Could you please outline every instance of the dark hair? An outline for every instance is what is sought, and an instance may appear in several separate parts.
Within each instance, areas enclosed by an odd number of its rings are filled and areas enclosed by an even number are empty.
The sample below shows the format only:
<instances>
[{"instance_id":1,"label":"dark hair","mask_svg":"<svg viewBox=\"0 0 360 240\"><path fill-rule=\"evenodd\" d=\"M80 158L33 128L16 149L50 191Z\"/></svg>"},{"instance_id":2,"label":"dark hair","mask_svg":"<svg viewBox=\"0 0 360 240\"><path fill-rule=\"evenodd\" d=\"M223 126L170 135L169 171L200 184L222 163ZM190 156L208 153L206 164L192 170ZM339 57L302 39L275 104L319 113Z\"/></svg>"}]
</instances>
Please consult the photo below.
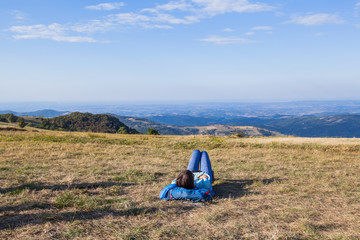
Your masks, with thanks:
<instances>
[{"instance_id":1,"label":"dark hair","mask_svg":"<svg viewBox=\"0 0 360 240\"><path fill-rule=\"evenodd\" d=\"M194 184L194 177L192 172L188 170L185 170L181 172L176 179L176 184L178 187L182 187L188 189L193 189L195 187Z\"/></svg>"}]
</instances>

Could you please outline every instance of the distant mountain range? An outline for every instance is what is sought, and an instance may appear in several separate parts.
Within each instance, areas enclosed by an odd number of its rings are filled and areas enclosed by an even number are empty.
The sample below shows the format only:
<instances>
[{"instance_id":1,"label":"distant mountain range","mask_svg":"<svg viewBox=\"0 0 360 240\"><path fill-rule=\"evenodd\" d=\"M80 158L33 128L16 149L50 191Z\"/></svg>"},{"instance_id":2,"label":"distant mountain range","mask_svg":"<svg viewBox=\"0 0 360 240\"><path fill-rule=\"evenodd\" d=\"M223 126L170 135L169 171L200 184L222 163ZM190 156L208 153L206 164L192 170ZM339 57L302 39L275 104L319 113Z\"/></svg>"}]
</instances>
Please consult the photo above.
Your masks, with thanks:
<instances>
[{"instance_id":1,"label":"distant mountain range","mask_svg":"<svg viewBox=\"0 0 360 240\"><path fill-rule=\"evenodd\" d=\"M277 136L282 134L306 137L360 137L360 114L333 114L330 112L324 112L321 114L317 113L312 115L297 116L293 115L281 115L250 117L238 116L223 114L216 115L212 114L200 116L194 116L190 114L170 114L164 115L158 114L145 117L136 117L111 114L117 118L126 125L142 133L146 133L148 128L153 128L158 129L160 134L165 135L195 135L199 134L228 135L241 131L250 136ZM28 112L0 111L0 113L12 113L19 116L55 117L71 113L67 111L57 111L48 109L32 112Z\"/></svg>"},{"instance_id":2,"label":"distant mountain range","mask_svg":"<svg viewBox=\"0 0 360 240\"><path fill-rule=\"evenodd\" d=\"M324 116L297 116L279 115L263 117L223 117L225 118L217 117L213 118L209 117L198 117L174 115L166 116L153 116L148 118L159 123L167 124L171 123L175 125L188 126L197 126L201 125L204 126L216 124L235 126L252 126L270 130L286 135L291 135L303 137L344 137L348 138L355 137L360 137L360 115L356 114L350 114L346 115Z\"/></svg>"},{"instance_id":3,"label":"distant mountain range","mask_svg":"<svg viewBox=\"0 0 360 240\"><path fill-rule=\"evenodd\" d=\"M276 131L278 131L286 135L292 135L304 137L344 137L349 138L356 137L360 137L360 115L338 115L336 116L309 116L289 118L279 119L270 121L260 125L265 128Z\"/></svg>"},{"instance_id":4,"label":"distant mountain range","mask_svg":"<svg viewBox=\"0 0 360 240\"><path fill-rule=\"evenodd\" d=\"M0 115L1 114L11 113L18 116L23 116L40 117L57 117L61 115L66 115L72 113L68 111L59 111L47 109L44 110L42 110L30 112L15 112L10 110L6 111L0 111Z\"/></svg>"},{"instance_id":5,"label":"distant mountain range","mask_svg":"<svg viewBox=\"0 0 360 240\"><path fill-rule=\"evenodd\" d=\"M286 115L299 116L308 115L325 116L355 114L360 114L360 101L350 100L334 101L302 101L280 102L186 102L160 103L118 103L114 102L102 103L80 103L34 102L12 103L0 103L0 109L11 110L18 112L28 112L43 109L55 109L60 111L79 112L102 113L111 113L123 116L132 116L149 118L149 116L162 115L177 115L201 117L258 117L280 115Z\"/></svg>"}]
</instances>

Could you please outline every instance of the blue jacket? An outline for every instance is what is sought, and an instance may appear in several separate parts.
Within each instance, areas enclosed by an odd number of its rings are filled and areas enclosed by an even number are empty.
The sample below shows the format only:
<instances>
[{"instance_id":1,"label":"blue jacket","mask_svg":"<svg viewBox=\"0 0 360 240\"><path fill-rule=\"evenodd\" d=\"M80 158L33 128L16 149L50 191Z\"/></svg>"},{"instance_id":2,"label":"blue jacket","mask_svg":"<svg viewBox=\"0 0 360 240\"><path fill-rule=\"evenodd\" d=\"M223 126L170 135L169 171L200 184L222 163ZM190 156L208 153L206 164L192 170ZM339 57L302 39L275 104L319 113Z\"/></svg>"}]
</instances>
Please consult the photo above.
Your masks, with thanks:
<instances>
[{"instance_id":1,"label":"blue jacket","mask_svg":"<svg viewBox=\"0 0 360 240\"><path fill-rule=\"evenodd\" d=\"M211 200L215 195L215 193L211 190L201 188L187 189L180 187L176 186L176 184L171 184L162 189L160 193L159 198L163 200L189 200L194 202L205 201Z\"/></svg>"},{"instance_id":2,"label":"blue jacket","mask_svg":"<svg viewBox=\"0 0 360 240\"><path fill-rule=\"evenodd\" d=\"M215 195L214 191L213 193L209 175L203 172L194 172L194 180L196 187L193 189L187 189L180 187L179 187L175 184L176 180L176 179L171 182L173 183L169 185L162 189L162 190L159 195L160 199L167 200L190 200L195 202L211 200ZM204 174L205 174L209 177L207 178L199 179L199 175L200 176Z\"/></svg>"}]
</instances>

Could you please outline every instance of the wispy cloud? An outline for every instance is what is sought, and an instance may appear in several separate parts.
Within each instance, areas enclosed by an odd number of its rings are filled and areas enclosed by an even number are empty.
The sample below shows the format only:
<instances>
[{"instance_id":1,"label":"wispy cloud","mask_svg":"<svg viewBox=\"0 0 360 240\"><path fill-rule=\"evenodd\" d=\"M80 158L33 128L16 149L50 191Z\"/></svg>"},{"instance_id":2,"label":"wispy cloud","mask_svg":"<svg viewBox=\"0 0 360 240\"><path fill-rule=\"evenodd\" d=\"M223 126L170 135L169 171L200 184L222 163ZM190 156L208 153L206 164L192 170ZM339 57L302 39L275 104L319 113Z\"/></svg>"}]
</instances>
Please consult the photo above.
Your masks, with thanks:
<instances>
[{"instance_id":1,"label":"wispy cloud","mask_svg":"<svg viewBox=\"0 0 360 240\"><path fill-rule=\"evenodd\" d=\"M100 20L92 20L85 23L78 23L71 26L69 26L69 29L76 32L83 33L87 32L88 33L103 32L108 31L116 27L116 26L113 22Z\"/></svg>"},{"instance_id":2,"label":"wispy cloud","mask_svg":"<svg viewBox=\"0 0 360 240\"><path fill-rule=\"evenodd\" d=\"M355 27L360 28L360 24L355 24Z\"/></svg>"},{"instance_id":3,"label":"wispy cloud","mask_svg":"<svg viewBox=\"0 0 360 240\"><path fill-rule=\"evenodd\" d=\"M150 19L152 20L150 21L157 22L162 22L172 24L190 24L198 21L199 20L195 17L190 16L186 16L182 18L179 18L175 17L172 15L164 13L158 13Z\"/></svg>"},{"instance_id":4,"label":"wispy cloud","mask_svg":"<svg viewBox=\"0 0 360 240\"><path fill-rule=\"evenodd\" d=\"M253 12L270 11L274 9L274 7L264 3L251 3L247 0L190 0L198 7L200 7L199 11L210 15L215 15L233 12L239 12L237 13L248 12Z\"/></svg>"},{"instance_id":5,"label":"wispy cloud","mask_svg":"<svg viewBox=\"0 0 360 240\"><path fill-rule=\"evenodd\" d=\"M186 11L192 8L192 5L184 0L179 0L181 1L172 1L168 3L161 5L159 5L155 8L159 10L170 11L177 10Z\"/></svg>"},{"instance_id":6,"label":"wispy cloud","mask_svg":"<svg viewBox=\"0 0 360 240\"><path fill-rule=\"evenodd\" d=\"M255 34L255 32L249 32L245 33L245 35L250 36Z\"/></svg>"},{"instance_id":7,"label":"wispy cloud","mask_svg":"<svg viewBox=\"0 0 360 240\"><path fill-rule=\"evenodd\" d=\"M269 11L275 8L265 3L250 3L249 0L173 0L161 5L156 5L152 8L139 9L137 12L125 12L106 15L100 18L81 22L61 25L56 23L48 25L14 26L9 30L18 34L13 38L37 38L50 39L58 41L65 41L67 38L69 41L81 41L93 42L97 41L88 37L70 37L74 32L81 33L90 33L103 32L121 28L170 29L176 25L185 24L193 24L207 18L211 18L219 14L232 13L252 12ZM112 3L103 3L85 7L86 9L99 10L111 10L118 9L125 5L123 2L114 2ZM227 41L241 42L241 39L234 38ZM229 28L223 31L233 31ZM56 32L54 28L58 28Z\"/></svg>"},{"instance_id":8,"label":"wispy cloud","mask_svg":"<svg viewBox=\"0 0 360 240\"><path fill-rule=\"evenodd\" d=\"M21 11L17 10L14 10L9 13L17 20L21 20L25 19L26 15L26 14Z\"/></svg>"},{"instance_id":9,"label":"wispy cloud","mask_svg":"<svg viewBox=\"0 0 360 240\"><path fill-rule=\"evenodd\" d=\"M268 26L256 26L258 27L253 27L252 30L265 30L269 31L272 30L272 27Z\"/></svg>"},{"instance_id":10,"label":"wispy cloud","mask_svg":"<svg viewBox=\"0 0 360 240\"><path fill-rule=\"evenodd\" d=\"M108 11L112 10L119 9L125 5L123 2L116 2L112 3L103 3L96 5L87 6L84 8L91 10L104 10Z\"/></svg>"},{"instance_id":11,"label":"wispy cloud","mask_svg":"<svg viewBox=\"0 0 360 240\"><path fill-rule=\"evenodd\" d=\"M355 16L358 17L360 8L360 0L359 2L355 4L354 11Z\"/></svg>"},{"instance_id":12,"label":"wispy cloud","mask_svg":"<svg viewBox=\"0 0 360 240\"><path fill-rule=\"evenodd\" d=\"M72 30L80 32L87 32L92 33L100 31L106 31L114 29L120 26L138 27L147 29L151 28L164 29L169 29L174 28L170 25L184 24L188 24L192 23L197 20L189 17L179 18L175 17L172 15L164 13L155 12L150 14L134 13L123 13L107 15L101 19L97 20L92 20L85 23L77 24L71 27Z\"/></svg>"},{"instance_id":13,"label":"wispy cloud","mask_svg":"<svg viewBox=\"0 0 360 240\"><path fill-rule=\"evenodd\" d=\"M198 39L201 41L209 42L214 44L221 45L238 44L243 44L247 43L254 42L254 41L248 39L236 37L227 37L215 36L211 36L203 39Z\"/></svg>"},{"instance_id":14,"label":"wispy cloud","mask_svg":"<svg viewBox=\"0 0 360 240\"><path fill-rule=\"evenodd\" d=\"M89 37L77 36L70 36L66 34L67 29L66 27L56 23L50 25L46 25L38 24L40 25L20 26L15 26L9 29L14 32L19 34L12 36L16 39L50 39L55 41L64 42L95 42L97 41Z\"/></svg>"},{"instance_id":15,"label":"wispy cloud","mask_svg":"<svg viewBox=\"0 0 360 240\"><path fill-rule=\"evenodd\" d=\"M311 26L327 24L343 24L344 22L338 15L334 14L329 14L320 13L316 14L311 14L304 16L293 16L290 21L286 22L287 23L293 23L302 25Z\"/></svg>"},{"instance_id":16,"label":"wispy cloud","mask_svg":"<svg viewBox=\"0 0 360 240\"><path fill-rule=\"evenodd\" d=\"M171 12L176 10L178 11L187 13L185 24L198 22L202 19L216 16L221 14L230 13L256 12L269 11L276 9L268 4L262 3L251 3L247 0L174 0L162 5L158 5L154 8L147 8L140 11L143 12L147 12L161 14L161 12Z\"/></svg>"},{"instance_id":17,"label":"wispy cloud","mask_svg":"<svg viewBox=\"0 0 360 240\"><path fill-rule=\"evenodd\" d=\"M226 28L222 30L225 32L234 32L234 30L230 28Z\"/></svg>"}]
</instances>

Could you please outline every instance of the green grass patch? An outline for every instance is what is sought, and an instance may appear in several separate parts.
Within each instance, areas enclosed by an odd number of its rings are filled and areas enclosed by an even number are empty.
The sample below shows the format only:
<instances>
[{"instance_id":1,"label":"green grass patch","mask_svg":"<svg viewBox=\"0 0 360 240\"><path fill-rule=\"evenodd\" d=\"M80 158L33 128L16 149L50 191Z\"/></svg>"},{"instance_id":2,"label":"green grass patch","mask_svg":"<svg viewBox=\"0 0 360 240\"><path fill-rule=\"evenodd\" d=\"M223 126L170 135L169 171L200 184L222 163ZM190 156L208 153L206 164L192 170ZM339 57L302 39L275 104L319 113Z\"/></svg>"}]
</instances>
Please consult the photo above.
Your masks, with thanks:
<instances>
[{"instance_id":1,"label":"green grass patch","mask_svg":"<svg viewBox=\"0 0 360 240\"><path fill-rule=\"evenodd\" d=\"M187 150L192 149L196 149L200 147L200 142L197 140L190 140L188 141L175 142L177 143L173 144L173 148L176 149L182 149Z\"/></svg>"},{"instance_id":2,"label":"green grass patch","mask_svg":"<svg viewBox=\"0 0 360 240\"><path fill-rule=\"evenodd\" d=\"M158 172L147 172L139 170L130 170L128 171L123 173L111 179L111 180L115 181L131 183L140 184L147 183L155 181L157 181L159 177L163 176L165 174Z\"/></svg>"},{"instance_id":3,"label":"green grass patch","mask_svg":"<svg viewBox=\"0 0 360 240\"><path fill-rule=\"evenodd\" d=\"M150 238L146 236L147 230L143 227L136 227L138 228L133 228L131 229L131 233L122 235L122 239L133 240L145 240L150 239Z\"/></svg>"},{"instance_id":4,"label":"green grass patch","mask_svg":"<svg viewBox=\"0 0 360 240\"><path fill-rule=\"evenodd\" d=\"M193 139L185 141L179 141L171 145L175 149L186 150L203 149L210 150L224 147L225 140L224 138L216 137L212 137L208 139Z\"/></svg>"},{"instance_id":5,"label":"green grass patch","mask_svg":"<svg viewBox=\"0 0 360 240\"><path fill-rule=\"evenodd\" d=\"M0 135L0 142L13 142L24 141L26 139L25 136L19 135Z\"/></svg>"},{"instance_id":6,"label":"green grass patch","mask_svg":"<svg viewBox=\"0 0 360 240\"><path fill-rule=\"evenodd\" d=\"M68 135L52 135L48 134L28 135L29 136L21 135L14 135L8 134L0 135L0 142L7 142L28 141L50 143L77 143L84 144L89 143L106 144L115 145L113 144L124 145L132 145L140 143L138 140L123 138L108 138L107 136L94 134L85 135L78 135L77 136L75 132L74 135L70 135L71 133Z\"/></svg>"},{"instance_id":7,"label":"green grass patch","mask_svg":"<svg viewBox=\"0 0 360 240\"><path fill-rule=\"evenodd\" d=\"M122 138L108 138L105 136L93 134L89 134L88 136L79 136L67 135L63 136L57 135L47 135L43 134L43 135L26 136L16 135L0 135L0 142L10 142L23 141L28 140L38 142L61 143L79 143L83 144L88 143L109 144L112 145L116 144L121 145L134 145L140 143L137 141L132 139Z\"/></svg>"},{"instance_id":8,"label":"green grass patch","mask_svg":"<svg viewBox=\"0 0 360 240\"><path fill-rule=\"evenodd\" d=\"M108 209L114 207L118 205L122 205L127 206L126 199L122 198L99 198L87 196L78 195L71 192L65 192L57 197L55 201L55 207L59 209L62 209L70 207L74 207L81 210L89 210L104 209Z\"/></svg>"},{"instance_id":9,"label":"green grass patch","mask_svg":"<svg viewBox=\"0 0 360 240\"><path fill-rule=\"evenodd\" d=\"M17 188L15 189L8 192L7 191L7 195L11 196L15 196L20 195L25 191L25 189Z\"/></svg>"},{"instance_id":10,"label":"green grass patch","mask_svg":"<svg viewBox=\"0 0 360 240\"><path fill-rule=\"evenodd\" d=\"M304 223L303 228L304 226L304 231L313 239L323 239L321 233L320 235L319 230L317 226L313 224L309 223Z\"/></svg>"},{"instance_id":11,"label":"green grass patch","mask_svg":"<svg viewBox=\"0 0 360 240\"><path fill-rule=\"evenodd\" d=\"M76 237L81 237L84 232L84 229L77 229L73 230L68 230L62 233L62 236L67 239L72 239Z\"/></svg>"},{"instance_id":12,"label":"green grass patch","mask_svg":"<svg viewBox=\"0 0 360 240\"><path fill-rule=\"evenodd\" d=\"M222 143L226 141L226 139L225 138L215 137L211 137L210 140L212 142L218 143Z\"/></svg>"}]
</instances>

